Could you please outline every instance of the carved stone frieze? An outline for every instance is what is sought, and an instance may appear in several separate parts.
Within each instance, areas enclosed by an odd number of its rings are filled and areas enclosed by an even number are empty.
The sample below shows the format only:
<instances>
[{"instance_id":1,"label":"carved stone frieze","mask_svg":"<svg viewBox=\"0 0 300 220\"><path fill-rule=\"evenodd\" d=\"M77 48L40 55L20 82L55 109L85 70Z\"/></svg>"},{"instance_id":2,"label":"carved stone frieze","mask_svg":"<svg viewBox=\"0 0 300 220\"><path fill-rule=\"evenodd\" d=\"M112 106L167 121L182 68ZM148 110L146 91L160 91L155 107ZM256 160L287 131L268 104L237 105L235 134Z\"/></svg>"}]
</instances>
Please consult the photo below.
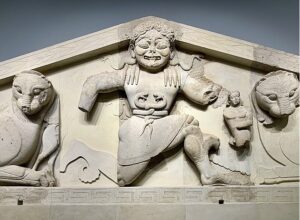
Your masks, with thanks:
<instances>
[{"instance_id":1,"label":"carved stone frieze","mask_svg":"<svg viewBox=\"0 0 300 220\"><path fill-rule=\"evenodd\" d=\"M220 182L230 184L250 184L250 180L245 180L243 176L239 177L236 173L221 173L212 166L209 158L210 150L219 148L219 139L213 135L202 133L199 127L199 122L192 115L168 115L178 92L183 93L190 100L200 105L209 105L217 99L222 87L202 75L198 78L193 77L186 69L192 68L194 56L188 67L183 67L176 53L174 31L167 25L162 22L150 21L140 24L135 27L130 41L127 60L124 64L120 65L121 71L105 72L89 77L84 83L79 103L79 109L86 112L91 110L99 93L105 93L120 89L125 91L133 115L121 125L119 132L118 171L118 182L120 186L129 185L145 170L151 159L160 154L174 148L183 143L185 152L200 172L202 185L212 184Z\"/></svg>"},{"instance_id":2,"label":"carved stone frieze","mask_svg":"<svg viewBox=\"0 0 300 220\"><path fill-rule=\"evenodd\" d=\"M262 164L257 167L257 177L256 181L262 184L275 184L285 182L299 181L299 134L296 116L293 115L296 109L299 105L299 81L295 73L279 70L274 72L271 72L265 76L256 83L251 95L253 106L255 110L257 121L257 129L260 142L263 148L267 154L270 160L274 161L276 165L268 166Z\"/></svg>"},{"instance_id":3,"label":"carved stone frieze","mask_svg":"<svg viewBox=\"0 0 300 220\"><path fill-rule=\"evenodd\" d=\"M83 143L77 140L73 140L71 144L68 151L64 155L61 161L60 166L60 172L63 173L67 172L67 169L70 164L75 162L79 159L82 159L86 162L78 170L78 176L79 180L83 183L92 183L98 180L101 174L109 178L111 181L116 183L117 179L117 165L116 160L113 156L108 153L93 150L87 146Z\"/></svg>"},{"instance_id":4,"label":"carved stone frieze","mask_svg":"<svg viewBox=\"0 0 300 220\"><path fill-rule=\"evenodd\" d=\"M55 186L55 181L53 167L54 162L57 155L59 144L59 100L54 90L50 81L45 78L41 73L32 70L30 71L25 71L15 76L12 87L12 102L2 106L0 114L0 147L1 151L0 162L0 185L21 185L44 186Z\"/></svg>"},{"instance_id":5,"label":"carved stone frieze","mask_svg":"<svg viewBox=\"0 0 300 220\"><path fill-rule=\"evenodd\" d=\"M275 119L286 118L292 114L299 105L299 81L294 73L279 70L274 72L271 72L265 76L256 83L251 95L253 104L257 114L257 120L267 125L274 123Z\"/></svg>"},{"instance_id":6,"label":"carved stone frieze","mask_svg":"<svg viewBox=\"0 0 300 220\"><path fill-rule=\"evenodd\" d=\"M158 18L146 17L11 60L0 63L0 185L51 186L63 187L52 191L41 187L39 191L29 189L25 192L14 191L22 196L43 203L49 198L63 203L67 200L75 202L85 199L92 203L99 201L116 203L127 202L131 203L147 201L156 202L216 201L224 197L230 201L253 201L263 200L268 202L273 195L279 200L281 194L263 186L258 191L247 188L225 188L203 187L175 189L163 188L154 191L152 187L215 185L289 184L293 186L299 182L299 97L299 79L298 56L286 53ZM88 189L63 191L65 187L100 187L95 191ZM131 188L118 189L119 186L147 186L138 190ZM48 77L34 70L21 72L26 68L40 70ZM291 191L282 196L288 201L292 200L289 196ZM0 188L0 201L4 195ZM13 195L8 191L8 201ZM12 88L8 83L13 80ZM107 189L101 187L114 187Z\"/></svg>"},{"instance_id":7,"label":"carved stone frieze","mask_svg":"<svg viewBox=\"0 0 300 220\"><path fill-rule=\"evenodd\" d=\"M221 199L227 204L234 204L238 203L245 204L252 202L256 204L263 203L286 203L290 204L299 202L299 188L295 187L249 186L212 186L210 187L188 187L184 188L164 187L155 187L141 188L143 187L119 188L66 188L62 189L57 187L49 189L31 188L26 189L17 187L12 188L4 187L0 188L0 205L16 205L18 199L22 199L26 205L43 204L49 204L53 205L64 204L70 204L74 205L79 204L118 204L116 205L125 204L156 204L160 205L165 204L218 204Z\"/></svg>"}]
</instances>

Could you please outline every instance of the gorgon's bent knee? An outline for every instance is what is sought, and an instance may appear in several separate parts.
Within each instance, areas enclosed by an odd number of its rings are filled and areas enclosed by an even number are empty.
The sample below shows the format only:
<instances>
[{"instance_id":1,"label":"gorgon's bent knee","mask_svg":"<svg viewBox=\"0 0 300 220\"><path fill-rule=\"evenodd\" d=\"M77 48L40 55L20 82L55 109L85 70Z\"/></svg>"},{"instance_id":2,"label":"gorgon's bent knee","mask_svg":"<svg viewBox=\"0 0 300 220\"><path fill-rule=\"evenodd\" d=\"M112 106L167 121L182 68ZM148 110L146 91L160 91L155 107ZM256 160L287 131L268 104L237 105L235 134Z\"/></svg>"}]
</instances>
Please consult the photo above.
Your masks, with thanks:
<instances>
[{"instance_id":1,"label":"gorgon's bent knee","mask_svg":"<svg viewBox=\"0 0 300 220\"><path fill-rule=\"evenodd\" d=\"M118 165L117 176L118 180L118 184L119 186L123 186L131 184L145 169L147 166L149 162L150 161L145 161L137 164L127 165L126 166Z\"/></svg>"}]
</instances>

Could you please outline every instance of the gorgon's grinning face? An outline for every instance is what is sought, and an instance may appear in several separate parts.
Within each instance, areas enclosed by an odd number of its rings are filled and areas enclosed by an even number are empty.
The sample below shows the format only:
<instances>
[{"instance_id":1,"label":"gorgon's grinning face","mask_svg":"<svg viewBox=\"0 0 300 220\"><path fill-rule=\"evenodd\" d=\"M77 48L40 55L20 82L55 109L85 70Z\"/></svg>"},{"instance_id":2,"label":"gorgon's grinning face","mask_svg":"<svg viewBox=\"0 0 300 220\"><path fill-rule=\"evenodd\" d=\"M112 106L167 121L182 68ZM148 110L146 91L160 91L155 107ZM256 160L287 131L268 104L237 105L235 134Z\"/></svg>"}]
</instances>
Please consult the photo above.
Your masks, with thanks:
<instances>
[{"instance_id":1,"label":"gorgon's grinning face","mask_svg":"<svg viewBox=\"0 0 300 220\"><path fill-rule=\"evenodd\" d=\"M299 103L299 83L294 74L290 73L284 73L286 74L277 75L269 77L265 79L261 80L261 82L257 85L255 94L258 106L262 109L270 113L270 115L276 118L281 118L290 115L294 112L296 107Z\"/></svg>"},{"instance_id":2,"label":"gorgon's grinning face","mask_svg":"<svg viewBox=\"0 0 300 220\"><path fill-rule=\"evenodd\" d=\"M17 106L24 114L28 115L32 115L40 111L42 107L47 105L51 100L54 93L51 84L45 79L40 76L32 74L24 73L15 77L13 84L12 93L13 91L13 97L16 101Z\"/></svg>"},{"instance_id":3,"label":"gorgon's grinning face","mask_svg":"<svg viewBox=\"0 0 300 220\"><path fill-rule=\"evenodd\" d=\"M131 50L132 56L136 58L138 64L146 69L150 71L158 71L162 69L169 62L172 52L170 42L168 38L164 36L156 30L152 29L139 37L135 42L134 48Z\"/></svg>"}]
</instances>

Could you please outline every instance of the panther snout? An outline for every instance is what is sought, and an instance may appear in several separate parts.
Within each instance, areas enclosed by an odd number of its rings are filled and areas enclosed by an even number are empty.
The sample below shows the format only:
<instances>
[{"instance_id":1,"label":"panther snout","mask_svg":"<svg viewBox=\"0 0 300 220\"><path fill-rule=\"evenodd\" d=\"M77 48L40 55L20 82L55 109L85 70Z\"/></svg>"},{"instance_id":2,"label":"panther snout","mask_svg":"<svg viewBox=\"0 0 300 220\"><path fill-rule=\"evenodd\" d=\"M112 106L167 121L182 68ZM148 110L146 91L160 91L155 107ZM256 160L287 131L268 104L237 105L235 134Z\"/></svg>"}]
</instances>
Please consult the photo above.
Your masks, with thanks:
<instances>
[{"instance_id":1,"label":"panther snout","mask_svg":"<svg viewBox=\"0 0 300 220\"><path fill-rule=\"evenodd\" d=\"M285 117L293 113L295 109L295 108L292 107L289 99L284 97L279 99L278 100L278 104L280 109L280 113L282 117Z\"/></svg>"}]
</instances>

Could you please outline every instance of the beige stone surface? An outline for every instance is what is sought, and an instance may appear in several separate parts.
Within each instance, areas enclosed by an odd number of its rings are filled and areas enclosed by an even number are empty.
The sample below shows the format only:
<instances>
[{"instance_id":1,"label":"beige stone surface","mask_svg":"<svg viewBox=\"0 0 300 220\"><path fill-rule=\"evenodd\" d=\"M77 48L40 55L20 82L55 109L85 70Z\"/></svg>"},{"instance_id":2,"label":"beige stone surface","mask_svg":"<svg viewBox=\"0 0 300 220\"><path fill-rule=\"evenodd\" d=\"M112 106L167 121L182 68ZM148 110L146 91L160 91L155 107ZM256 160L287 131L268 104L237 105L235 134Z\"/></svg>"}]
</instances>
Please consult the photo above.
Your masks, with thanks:
<instances>
[{"instance_id":1,"label":"beige stone surface","mask_svg":"<svg viewBox=\"0 0 300 220\"><path fill-rule=\"evenodd\" d=\"M32 70L19 73L14 79L12 89L11 101L0 103L0 149L1 153L0 160L0 185L13 185L50 186L54 186L56 181L54 175L54 163L59 147L59 100L58 96L55 92L51 83L45 76L38 72ZM43 162L47 162L47 166L43 166Z\"/></svg>"},{"instance_id":2,"label":"beige stone surface","mask_svg":"<svg viewBox=\"0 0 300 220\"><path fill-rule=\"evenodd\" d=\"M125 95L124 91L116 91L93 96L90 100L83 98L83 105L79 104L83 93L93 91L94 78L101 83L104 79L102 73L109 73L118 71L126 65L134 65L133 51L129 50L129 36L134 26L149 19L167 22L161 18L146 17L110 28L6 61L0 63L0 103L11 103L11 83L13 76L22 71L32 69L41 71L51 82L60 100L60 152L56 160L54 172L59 187L0 187L0 220L72 220L161 220L235 219L252 220L294 220L299 219L299 164L294 161L299 161L299 107L283 120L279 118L274 126L265 126L257 120L257 115L252 106L250 95L257 82L261 81L269 72L280 70L292 72L299 76L299 57L291 54L173 22L166 23L175 29L177 54L170 63L171 69L165 68L172 53L169 40L165 43L168 47L155 48L168 56L144 56L137 54L139 63L152 68L140 70L144 74L140 79L145 83L140 85L141 94L127 88L136 82L136 72L126 68L126 77L128 102L124 99ZM201 134L212 134L220 140L220 146L216 152L207 152L205 159L216 171L223 174L223 178L232 174L233 180L243 184L252 181L254 185L248 186L212 185L203 187L200 175L211 169L202 169L201 173L197 168L197 156L194 162L185 153L182 145L157 155L141 175L131 184L138 187L118 187L117 173L117 162L119 142L119 128L128 122L128 117L134 113L129 110L129 106L137 110L134 114L140 116L147 113L150 107L168 117L180 118L179 114L186 114L194 116L193 121L197 128L199 142ZM227 94L236 90L240 92L243 105L252 108L253 118L249 148L235 149L228 143L231 137L223 117ZM179 93L169 116L170 104L179 90L165 90L166 84L173 83L177 86L187 79L188 73L191 78L185 91L179 91L204 105L198 106ZM134 128L122 130L121 138L126 138L143 122L138 118ZM178 122L161 124L159 133L166 134L168 126L175 131ZM91 100L96 102L89 113L80 112L78 104L82 107ZM205 91L213 91L208 96L220 95L214 104L206 106L211 100L204 98ZM143 51L149 52L155 43L158 34L151 31L150 38L150 47L146 47ZM161 65L157 70L160 74L148 74L154 70L152 65L158 59ZM111 75L107 74L103 92L111 92L105 86L111 83ZM94 75L89 86L85 86L84 82ZM157 106L156 99L166 101L167 96L167 102ZM182 70L180 78L173 66ZM165 87L159 86L157 82L164 80ZM164 141L161 136L157 134L156 141ZM123 155L133 153L123 148ZM1 124L3 128L0 132L5 131L7 124ZM140 43L138 50L145 47ZM297 104L296 98L293 103Z\"/></svg>"},{"instance_id":3,"label":"beige stone surface","mask_svg":"<svg viewBox=\"0 0 300 220\"><path fill-rule=\"evenodd\" d=\"M257 220L267 220L265 219L279 220L286 219L291 220L295 220L299 218L299 212L297 203L293 204L238 204L226 205L228 204L220 205L203 205L201 206L197 205L193 205L187 206L186 211L186 215L185 220L198 220L200 215L201 218L208 219L210 218L215 220L232 219Z\"/></svg>"},{"instance_id":4,"label":"beige stone surface","mask_svg":"<svg viewBox=\"0 0 300 220\"><path fill-rule=\"evenodd\" d=\"M144 219L148 220L156 219L171 220L175 219L184 220L195 220L201 218L218 220L219 219L230 219L263 220L267 219L278 220L286 219L291 220L296 220L300 217L298 208L299 202L299 191L298 187L268 187L214 187L170 188L143 188L139 187L121 188L97 188L93 189L79 188L41 188L19 187L4 187L0 188L0 219L11 220L15 220L24 219L24 216L33 220L66 220L70 219L105 220L127 220ZM23 200L23 205L17 205L17 200ZM224 200L224 204L220 204L220 199Z\"/></svg>"},{"instance_id":5,"label":"beige stone surface","mask_svg":"<svg viewBox=\"0 0 300 220\"><path fill-rule=\"evenodd\" d=\"M205 219L212 219L216 220L231 219L258 220L267 220L265 219L280 220L284 219L291 220L298 220L299 218L298 204L283 204L279 203L277 204L226 204L222 205L216 204L207 204L195 205L191 204L187 205L170 205L166 204L160 205L81 205L65 205L43 206L39 205L15 206L0 206L0 218L7 220L23 220L25 215L27 219L36 220L79 220L83 219L88 220L138 220L142 219L149 220L157 219L170 220L198 220L200 216Z\"/></svg>"},{"instance_id":6,"label":"beige stone surface","mask_svg":"<svg viewBox=\"0 0 300 220\"><path fill-rule=\"evenodd\" d=\"M41 204L46 205L91 204L214 204L219 203L220 200L224 200L224 204L234 204L239 203L243 204L250 203L286 203L290 204L299 202L299 188L295 186L203 186L199 187L118 187L95 187L93 188L79 187L68 188L64 187L55 187L51 188L43 187L0 187L0 205L5 205L14 206L18 205L18 200L22 200L24 205L37 205Z\"/></svg>"},{"instance_id":7,"label":"beige stone surface","mask_svg":"<svg viewBox=\"0 0 300 220\"><path fill-rule=\"evenodd\" d=\"M103 94L97 99L95 109L87 121L85 114L79 111L77 107L82 85L85 79L89 76L104 71L112 71L109 61L104 61L100 58L87 60L85 62L70 66L45 72L56 90L60 94L61 106L61 152L56 164L56 171L61 186L82 186L81 182L71 174L66 174L71 176L66 177L59 173L59 160L66 152L72 140L77 139L82 141L94 150L101 150L110 153L116 157L118 148L119 110L119 93ZM199 120L202 131L207 133L211 133L219 137L221 144L219 154L214 156L213 160L224 165L233 170L237 169L243 172L255 174L258 166L273 167L277 164L267 155L264 149L259 138L257 122L254 117L253 138L251 142L251 153L242 156L249 159L245 161L237 160L238 156L228 145L229 136L226 132L223 121L223 107L217 108L216 109L211 106L206 109L200 109L182 97L179 98L175 105L175 110L181 113L187 113L192 115ZM159 158L159 162L140 179L136 183L137 185L152 186L183 186L200 185L199 177L192 164L182 151L175 151L168 154L164 154ZM216 61L213 61L206 64L204 68L206 76L228 89L240 90L244 105L251 106L249 95L254 85L264 74L260 71L233 65L229 63ZM298 146L299 112L298 107L295 113L290 116L289 125L285 128L285 132L279 135L285 138L294 146ZM3 102L10 102L11 90L9 84L1 87L0 97ZM97 182L90 186L116 186L105 178L100 178ZM275 137L270 134L264 138L271 139ZM73 178L72 183L67 178ZM231 82L236 82L233 87ZM300 169L296 166L296 172Z\"/></svg>"},{"instance_id":8,"label":"beige stone surface","mask_svg":"<svg viewBox=\"0 0 300 220\"><path fill-rule=\"evenodd\" d=\"M202 205L133 205L135 206L127 205L74 205L40 206L35 206L31 205L19 207L15 206L0 206L0 217L7 220L23 220L25 215L32 220L79 220L83 219L88 220L138 220L142 219L149 220L157 219L172 220L198 220L199 216L216 220L230 219L259 220L267 220L265 219L280 220L284 219L291 220L299 220L298 204L282 204L227 204L221 205L217 204L211 205L206 204Z\"/></svg>"},{"instance_id":9,"label":"beige stone surface","mask_svg":"<svg viewBox=\"0 0 300 220\"><path fill-rule=\"evenodd\" d=\"M116 58L117 66L121 64L128 55L126 51L128 47L128 34L135 25L150 18L143 18L76 39L0 63L0 95L1 103L9 103L11 99L11 90L9 82L15 74L24 69L39 69L51 81L60 98L61 132L60 140L61 144L61 151L55 165L55 174L58 180L59 186L66 187L76 186L81 187L114 187L118 186L110 179L115 179L103 175L96 181L90 184L83 184L78 177L78 169L85 163L84 159L80 159L71 164L66 173L60 173L60 161L70 148L72 141L79 140L95 152L105 152L117 158L118 146L118 132L120 125L125 121L119 117L122 110L123 101L119 97L125 97L123 93L114 92L109 94L100 94L91 113L87 114L78 110L78 104L83 84L89 77L102 72L115 70L112 60ZM199 59L199 53L204 53L204 63L197 67L197 71L191 74L199 78L201 74L229 91L236 90L240 91L244 106L251 106L250 94L255 84L271 71L281 69L292 71L298 74L298 61L299 57L279 51L176 23L167 23L176 29L176 45L180 67L193 66L193 61ZM171 114L189 114L194 116L199 122L202 132L215 135L220 139L220 146L219 151L211 156L213 163L221 170L234 171L247 177L251 175L251 179L256 185L266 181L288 185L297 185L299 178L299 164L290 162L286 171L282 169L283 165L277 162L268 155L266 148L274 146L277 153L285 149L295 162L299 158L297 153L299 149L299 108L290 116L284 127L267 128L258 122L255 114L253 120L252 135L249 149L239 153L228 144L230 136L223 120L223 110L226 106L221 103L219 109L213 106L199 107L183 96L179 95ZM194 165L181 149L165 152L157 156L154 162L141 177L133 183L137 186L197 186L201 185L199 173ZM184 65L189 59L183 57L192 57L192 64ZM290 181L285 180L291 177Z\"/></svg>"}]
</instances>

